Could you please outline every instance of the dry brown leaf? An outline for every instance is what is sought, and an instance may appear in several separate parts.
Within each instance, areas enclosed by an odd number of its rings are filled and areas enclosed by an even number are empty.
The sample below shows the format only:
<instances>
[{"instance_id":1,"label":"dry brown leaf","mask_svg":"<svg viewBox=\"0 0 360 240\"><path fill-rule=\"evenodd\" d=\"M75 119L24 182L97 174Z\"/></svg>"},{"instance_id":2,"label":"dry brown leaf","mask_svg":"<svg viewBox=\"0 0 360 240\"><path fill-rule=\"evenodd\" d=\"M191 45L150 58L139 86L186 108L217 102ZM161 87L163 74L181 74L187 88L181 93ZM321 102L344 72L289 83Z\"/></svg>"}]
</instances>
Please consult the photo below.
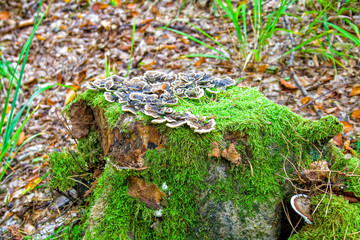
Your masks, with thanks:
<instances>
[{"instance_id":1,"label":"dry brown leaf","mask_svg":"<svg viewBox=\"0 0 360 240\"><path fill-rule=\"evenodd\" d=\"M152 70L154 65L156 65L156 61L154 59L152 62L142 65L141 68L147 70Z\"/></svg>"},{"instance_id":2,"label":"dry brown leaf","mask_svg":"<svg viewBox=\"0 0 360 240\"><path fill-rule=\"evenodd\" d=\"M140 24L147 24L155 20L152 18L148 19L145 20L140 22Z\"/></svg>"},{"instance_id":3,"label":"dry brown leaf","mask_svg":"<svg viewBox=\"0 0 360 240\"><path fill-rule=\"evenodd\" d=\"M45 37L41 35L37 35L36 38L39 40L45 40L46 38Z\"/></svg>"},{"instance_id":4,"label":"dry brown leaf","mask_svg":"<svg viewBox=\"0 0 360 240\"><path fill-rule=\"evenodd\" d=\"M267 64L262 64L264 65L260 65L258 68L258 72L263 73L265 73L267 69Z\"/></svg>"},{"instance_id":5,"label":"dry brown leaf","mask_svg":"<svg viewBox=\"0 0 360 240\"><path fill-rule=\"evenodd\" d=\"M160 209L160 202L162 198L167 196L154 184L148 184L139 178L134 176L130 176L128 179L129 184L128 189L128 195L134 198L136 198L140 201L144 203L149 207L156 209Z\"/></svg>"},{"instance_id":6,"label":"dry brown leaf","mask_svg":"<svg viewBox=\"0 0 360 240\"><path fill-rule=\"evenodd\" d=\"M190 44L190 42L188 38L186 37L182 37L181 40L184 44Z\"/></svg>"},{"instance_id":7,"label":"dry brown leaf","mask_svg":"<svg viewBox=\"0 0 360 240\"><path fill-rule=\"evenodd\" d=\"M214 157L219 158L220 156L220 152L218 144L215 140L212 144L213 148L209 154L208 153L208 157Z\"/></svg>"},{"instance_id":8,"label":"dry brown leaf","mask_svg":"<svg viewBox=\"0 0 360 240\"><path fill-rule=\"evenodd\" d=\"M149 35L146 39L145 41L147 45L152 45L154 42L154 37L151 35Z\"/></svg>"},{"instance_id":9,"label":"dry brown leaf","mask_svg":"<svg viewBox=\"0 0 360 240\"><path fill-rule=\"evenodd\" d=\"M338 111L338 107L332 107L334 108L329 108L325 109L325 112L328 114L330 114L336 111L337 109Z\"/></svg>"},{"instance_id":10,"label":"dry brown leaf","mask_svg":"<svg viewBox=\"0 0 360 240\"><path fill-rule=\"evenodd\" d=\"M92 10L96 12L97 11L101 9L106 9L108 6L108 4L106 4L99 2L95 2L91 7Z\"/></svg>"},{"instance_id":11,"label":"dry brown leaf","mask_svg":"<svg viewBox=\"0 0 360 240\"><path fill-rule=\"evenodd\" d=\"M352 112L351 117L355 119L360 119L360 109L356 109L356 110Z\"/></svg>"},{"instance_id":12,"label":"dry brown leaf","mask_svg":"<svg viewBox=\"0 0 360 240\"><path fill-rule=\"evenodd\" d=\"M334 137L334 141L335 145L337 145L341 150L343 147L343 145L342 134L340 133Z\"/></svg>"},{"instance_id":13,"label":"dry brown leaf","mask_svg":"<svg viewBox=\"0 0 360 240\"><path fill-rule=\"evenodd\" d=\"M282 78L280 78L280 81L279 81L282 86L288 89L294 90L298 88L297 87L293 85L293 84L288 81L287 81Z\"/></svg>"},{"instance_id":14,"label":"dry brown leaf","mask_svg":"<svg viewBox=\"0 0 360 240\"><path fill-rule=\"evenodd\" d=\"M25 188L25 191L30 191L34 189L43 179L39 177L37 177L35 178L28 182L28 183Z\"/></svg>"},{"instance_id":15,"label":"dry brown leaf","mask_svg":"<svg viewBox=\"0 0 360 240\"><path fill-rule=\"evenodd\" d=\"M323 105L320 101L317 105L318 110L319 109L323 109Z\"/></svg>"},{"instance_id":16,"label":"dry brown leaf","mask_svg":"<svg viewBox=\"0 0 360 240\"><path fill-rule=\"evenodd\" d=\"M206 62L206 58L205 57L201 57L194 65L196 67L200 67L202 63Z\"/></svg>"},{"instance_id":17,"label":"dry brown leaf","mask_svg":"<svg viewBox=\"0 0 360 240\"><path fill-rule=\"evenodd\" d=\"M340 121L344 126L344 130L343 130L345 133L350 132L354 129L353 128L351 124L345 121Z\"/></svg>"},{"instance_id":18,"label":"dry brown leaf","mask_svg":"<svg viewBox=\"0 0 360 240\"><path fill-rule=\"evenodd\" d=\"M4 11L0 12L0 20L6 21L7 20L11 17L11 13L8 11Z\"/></svg>"},{"instance_id":19,"label":"dry brown leaf","mask_svg":"<svg viewBox=\"0 0 360 240\"><path fill-rule=\"evenodd\" d=\"M20 134L16 144L18 146L22 144L25 140L26 138L25 133L23 130Z\"/></svg>"},{"instance_id":20,"label":"dry brown leaf","mask_svg":"<svg viewBox=\"0 0 360 240\"><path fill-rule=\"evenodd\" d=\"M305 96L305 97L301 99L302 104L306 104L307 103L311 100L313 99L307 96Z\"/></svg>"},{"instance_id":21,"label":"dry brown leaf","mask_svg":"<svg viewBox=\"0 0 360 240\"><path fill-rule=\"evenodd\" d=\"M358 95L360 94L360 85L357 85L353 87L351 92L350 92L349 96L353 96Z\"/></svg>"},{"instance_id":22,"label":"dry brown leaf","mask_svg":"<svg viewBox=\"0 0 360 240\"><path fill-rule=\"evenodd\" d=\"M79 85L81 81L83 81L86 77L87 69L83 69L83 70L79 72L75 80L74 81L75 84Z\"/></svg>"},{"instance_id":23,"label":"dry brown leaf","mask_svg":"<svg viewBox=\"0 0 360 240\"><path fill-rule=\"evenodd\" d=\"M50 106L52 106L56 103L54 101L49 98L46 98L46 103Z\"/></svg>"},{"instance_id":24,"label":"dry brown leaf","mask_svg":"<svg viewBox=\"0 0 360 240\"><path fill-rule=\"evenodd\" d=\"M169 49L176 49L176 45L163 45L162 48Z\"/></svg>"},{"instance_id":25,"label":"dry brown leaf","mask_svg":"<svg viewBox=\"0 0 360 240\"><path fill-rule=\"evenodd\" d=\"M71 101L75 99L76 95L74 90L72 89L68 89L66 93L64 102L64 106L68 105Z\"/></svg>"}]
</instances>

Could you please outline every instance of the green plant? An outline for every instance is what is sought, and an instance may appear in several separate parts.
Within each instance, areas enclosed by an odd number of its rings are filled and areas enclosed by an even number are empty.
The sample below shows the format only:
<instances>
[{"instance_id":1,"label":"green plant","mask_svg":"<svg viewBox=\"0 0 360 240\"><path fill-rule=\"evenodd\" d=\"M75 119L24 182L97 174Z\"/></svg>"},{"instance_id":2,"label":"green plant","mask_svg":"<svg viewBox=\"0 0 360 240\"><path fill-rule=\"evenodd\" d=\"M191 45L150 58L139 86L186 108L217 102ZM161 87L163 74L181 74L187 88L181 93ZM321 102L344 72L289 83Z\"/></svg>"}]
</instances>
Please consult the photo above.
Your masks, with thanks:
<instances>
[{"instance_id":1,"label":"green plant","mask_svg":"<svg viewBox=\"0 0 360 240\"><path fill-rule=\"evenodd\" d=\"M12 81L14 76L16 82L18 81L18 77L19 73L10 61L8 61L2 56L1 55L0 64L0 77L4 77L7 78L10 83L11 84L15 87L16 87L15 83ZM0 82L0 90L3 86L3 82ZM0 46L0 51L2 50Z\"/></svg>"},{"instance_id":2,"label":"green plant","mask_svg":"<svg viewBox=\"0 0 360 240\"><path fill-rule=\"evenodd\" d=\"M303 13L303 16L310 15L316 15L315 19L309 24L305 24L299 32L289 30L287 31L300 36L300 43L282 55L282 57L294 51L300 50L305 53L317 54L323 57L327 60L331 60L335 70L337 72L336 66L346 67L340 62L339 58L344 59L350 59L348 58L358 59L357 57L352 55L350 50L355 46L360 47L360 34L359 29L356 24L353 23L352 20L341 14L345 11L358 11L359 9L359 5L357 6L357 10L354 4L357 1L347 1L346 3L339 6L338 1L326 0L318 0L316 3L309 1L307 6L308 10ZM351 44L344 43L347 39ZM311 42L314 46L308 46ZM301 18L297 18L300 22L301 22ZM338 47L342 50L337 50Z\"/></svg>"},{"instance_id":3,"label":"green plant","mask_svg":"<svg viewBox=\"0 0 360 240\"><path fill-rule=\"evenodd\" d=\"M185 57L203 57L221 59L244 60L243 68L245 68L248 63L254 59L257 62L261 61L264 55L263 52L269 40L273 35L275 31L284 30L276 27L279 19L285 12L294 0L282 0L278 9L268 14L265 20L262 8L263 4L263 0L254 0L254 10L253 19L247 19L247 8L246 4L241 3L235 8L230 0L214 0L214 10L216 7L215 2L225 13L224 18L229 17L234 26L237 39L237 43L235 49L231 49L236 53L230 56L230 51L224 46L197 26L181 19L177 19L171 22L167 25L160 28L167 30L172 31L178 34L185 36L191 40L204 46L211 50L215 51L218 55L208 54L193 54L183 56ZM190 25L218 46L217 48L210 45L184 32L168 27L171 24L176 21L181 21ZM248 22L252 23L251 27L253 31L255 39L254 49L248 49L249 42L247 33L248 29Z\"/></svg>"},{"instance_id":4,"label":"green plant","mask_svg":"<svg viewBox=\"0 0 360 240\"><path fill-rule=\"evenodd\" d=\"M136 18L134 16L133 24L132 33L131 48L130 53L130 57L127 69L126 76L124 77L128 77L130 69L131 63L133 52L134 41L135 35L136 26L135 22Z\"/></svg>"},{"instance_id":5,"label":"green plant","mask_svg":"<svg viewBox=\"0 0 360 240\"><path fill-rule=\"evenodd\" d=\"M24 126L37 109L37 107L32 111L30 112L32 101L33 103L34 98L46 90L56 85L52 85L37 89L31 97L27 100L15 115L16 104L20 88L25 66L28 56L31 43L35 33L46 13L49 7L45 10L44 14L40 17L40 12L42 1L40 1L39 7L33 29L28 39L24 45L15 68L16 70L22 60L21 68L15 87L15 91L13 91L13 84L10 84L6 97L0 123L0 129L2 140L0 147L1 148L0 161L4 163L3 169L0 175L0 181L4 176L16 154L23 145L37 136L37 134L29 138L15 151L17 141ZM10 96L13 96L9 114L7 116L6 110L10 104ZM10 82L14 82L15 74L11 74L11 78ZM20 120L24 112L24 120Z\"/></svg>"}]
</instances>

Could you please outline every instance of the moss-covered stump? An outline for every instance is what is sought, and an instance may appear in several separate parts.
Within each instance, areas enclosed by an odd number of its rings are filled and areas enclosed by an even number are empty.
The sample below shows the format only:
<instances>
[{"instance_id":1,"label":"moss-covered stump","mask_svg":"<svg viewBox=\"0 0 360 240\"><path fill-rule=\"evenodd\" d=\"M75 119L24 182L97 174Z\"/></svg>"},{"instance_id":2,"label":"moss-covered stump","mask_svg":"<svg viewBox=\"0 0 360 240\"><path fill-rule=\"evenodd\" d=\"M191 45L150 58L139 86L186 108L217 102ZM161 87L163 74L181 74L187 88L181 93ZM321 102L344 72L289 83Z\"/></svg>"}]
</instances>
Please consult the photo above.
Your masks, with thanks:
<instances>
[{"instance_id":1,"label":"moss-covered stump","mask_svg":"<svg viewBox=\"0 0 360 240\"><path fill-rule=\"evenodd\" d=\"M190 108L194 114L216 119L216 130L206 134L195 133L187 126L171 129L162 124L151 124L149 117L122 112L119 104L105 101L101 92L87 91L79 97L70 109L69 114L74 123L72 131L78 131L77 136L85 137L90 127L100 133L101 145L107 162L94 190L94 199L90 210L84 223L84 239L275 239L280 237L284 215L281 201L295 195L295 190L286 186L285 175L293 170L294 165L306 168L312 162L321 159L331 161L331 152L326 145L331 137L341 132L343 127L335 117L327 116L318 121L310 121L295 114L286 107L275 104L266 98L254 88L245 88L233 87L212 98L208 96L199 100L183 100L173 109L180 111ZM90 125L88 119L94 119ZM282 237L291 233L282 233ZM85 118L84 125L80 120Z\"/></svg>"}]
</instances>

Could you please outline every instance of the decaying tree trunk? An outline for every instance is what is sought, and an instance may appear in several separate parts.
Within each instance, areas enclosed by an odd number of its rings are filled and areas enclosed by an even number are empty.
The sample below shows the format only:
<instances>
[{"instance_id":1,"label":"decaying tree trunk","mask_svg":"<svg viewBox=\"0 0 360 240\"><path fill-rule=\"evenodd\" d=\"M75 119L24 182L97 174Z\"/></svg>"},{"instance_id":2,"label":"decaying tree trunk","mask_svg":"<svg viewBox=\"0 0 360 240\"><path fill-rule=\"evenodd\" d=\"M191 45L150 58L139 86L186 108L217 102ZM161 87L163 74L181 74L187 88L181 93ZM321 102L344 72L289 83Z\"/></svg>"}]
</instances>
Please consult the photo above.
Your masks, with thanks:
<instances>
[{"instance_id":1,"label":"decaying tree trunk","mask_svg":"<svg viewBox=\"0 0 360 240\"><path fill-rule=\"evenodd\" d=\"M238 88L230 94L219 100L219 104L209 110L207 117L213 112L213 117L217 122L216 131L205 134L195 133L187 126L171 129L159 124L152 124L147 121L139 120L137 116L131 113L124 113L120 115L115 126L109 126L104 109L92 106L91 99L80 100L72 105L69 114L72 124L72 134L77 138L86 137L92 128L99 132L104 155L108 160L98 185L86 229L85 239L102 238L116 235L121 239L172 239L278 239L287 226L281 202L286 201L296 192L282 178L287 174L302 169L293 169L294 165L303 160L318 160L320 150L331 137L341 131L342 127L334 117L328 117L312 123L291 112L286 108L275 104L264 98L256 89ZM206 109L213 103L202 103Z\"/></svg>"}]
</instances>

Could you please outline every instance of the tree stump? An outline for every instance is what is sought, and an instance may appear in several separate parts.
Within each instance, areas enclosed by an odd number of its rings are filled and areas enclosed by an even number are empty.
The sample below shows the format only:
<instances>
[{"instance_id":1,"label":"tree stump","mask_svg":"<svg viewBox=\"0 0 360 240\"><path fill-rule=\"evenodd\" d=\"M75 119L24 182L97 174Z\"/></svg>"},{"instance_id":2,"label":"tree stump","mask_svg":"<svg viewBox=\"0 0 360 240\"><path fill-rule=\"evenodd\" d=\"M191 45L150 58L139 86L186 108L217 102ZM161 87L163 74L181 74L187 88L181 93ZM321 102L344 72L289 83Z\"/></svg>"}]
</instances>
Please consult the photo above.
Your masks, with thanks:
<instances>
[{"instance_id":1,"label":"tree stump","mask_svg":"<svg viewBox=\"0 0 360 240\"><path fill-rule=\"evenodd\" d=\"M233 87L211 99L182 101L175 108L176 112L191 107L192 113L216 120L215 130L205 134L196 133L189 127L184 125L177 128L169 128L163 124L151 124L151 117L122 112L119 104L105 101L102 92L86 91L71 107L69 113L72 124L72 134L78 138L85 138L90 131L97 131L100 135L101 144L106 164L94 190L94 198L86 224L85 239L240 239L278 239L284 230L284 214L281 200L290 198L295 192L284 179L300 163L307 163L328 157L321 152L330 138L341 132L343 127L335 117L327 116L318 121L307 120L292 112L286 107L278 105L265 98L260 92L253 88Z\"/></svg>"}]
</instances>

